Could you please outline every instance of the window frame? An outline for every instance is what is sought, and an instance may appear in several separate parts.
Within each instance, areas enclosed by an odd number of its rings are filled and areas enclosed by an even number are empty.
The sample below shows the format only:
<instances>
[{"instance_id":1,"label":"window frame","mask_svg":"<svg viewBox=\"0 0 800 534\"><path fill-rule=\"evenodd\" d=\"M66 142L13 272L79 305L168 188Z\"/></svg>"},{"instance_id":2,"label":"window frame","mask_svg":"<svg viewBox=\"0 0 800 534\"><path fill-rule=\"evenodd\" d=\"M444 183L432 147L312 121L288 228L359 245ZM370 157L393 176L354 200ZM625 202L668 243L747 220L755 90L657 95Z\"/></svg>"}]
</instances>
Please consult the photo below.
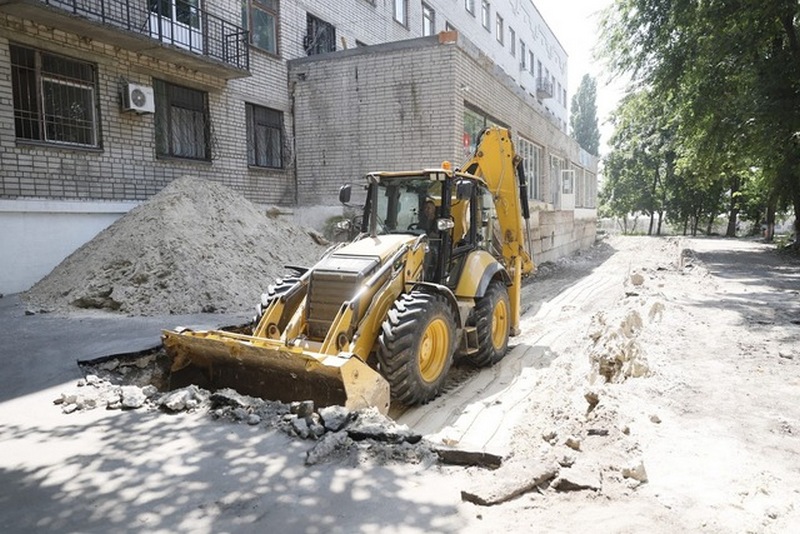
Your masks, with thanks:
<instances>
[{"instance_id":1,"label":"window frame","mask_svg":"<svg viewBox=\"0 0 800 534\"><path fill-rule=\"evenodd\" d=\"M475 15L475 0L465 0L464 4L465 8L466 11L474 17Z\"/></svg>"},{"instance_id":2,"label":"window frame","mask_svg":"<svg viewBox=\"0 0 800 534\"><path fill-rule=\"evenodd\" d=\"M336 38L336 28L333 24L307 12L306 15L306 35L303 42L304 50L307 56L322 54L336 51L337 47ZM318 40L316 36L324 33L327 38ZM312 40L311 33L316 27L317 33Z\"/></svg>"},{"instance_id":3,"label":"window frame","mask_svg":"<svg viewBox=\"0 0 800 534\"><path fill-rule=\"evenodd\" d=\"M279 110L256 104L245 102L247 142L247 162L249 167L264 169L285 169L284 144L285 139L284 120L284 113ZM264 147L259 147L258 128L263 128L277 133L278 146L277 151L270 158L268 138L264 137ZM263 154L259 150L263 148ZM273 158L277 157L277 161Z\"/></svg>"},{"instance_id":4,"label":"window frame","mask_svg":"<svg viewBox=\"0 0 800 534\"><path fill-rule=\"evenodd\" d=\"M171 83L165 80L153 78L153 82L155 97L155 107L154 128L156 157L160 159L177 159L204 162L212 161L211 124L208 93L189 87ZM179 129L184 126L177 121L191 119L190 128L194 128L191 138L184 142L189 147L193 147L194 151L201 149L202 155L187 155L174 145L181 140L176 137L180 135ZM198 118L202 118L202 132L196 129L196 122ZM200 105L193 107L190 100L199 100ZM202 146L192 143L202 136ZM186 115L187 110L190 115Z\"/></svg>"},{"instance_id":5,"label":"window frame","mask_svg":"<svg viewBox=\"0 0 800 534\"><path fill-rule=\"evenodd\" d=\"M400 24L405 27L408 27L408 0L393 0L393 17L394 21ZM402 16L402 20L397 17Z\"/></svg>"},{"instance_id":6,"label":"window frame","mask_svg":"<svg viewBox=\"0 0 800 534\"><path fill-rule=\"evenodd\" d=\"M10 42L9 46L12 93L12 103L15 137L18 142L38 143L67 148L102 149L99 95L99 76L96 64L32 47ZM69 117L63 113L58 114L52 97L51 87L58 89L60 98L65 98L72 103L68 108L72 109L88 96L88 102L84 101L84 118ZM16 54L32 56L33 66L13 62ZM65 140L66 135L71 133L80 137L89 137L89 142ZM36 94L23 103L20 92L25 89ZM71 76L62 71L77 72L77 76ZM48 70L48 62L53 62L53 70ZM85 126L79 125L80 121L86 122ZM70 101L70 93L75 94Z\"/></svg>"},{"instance_id":7,"label":"window frame","mask_svg":"<svg viewBox=\"0 0 800 534\"><path fill-rule=\"evenodd\" d=\"M491 32L491 6L489 0L481 0L481 24L487 31Z\"/></svg>"},{"instance_id":8,"label":"window frame","mask_svg":"<svg viewBox=\"0 0 800 534\"><path fill-rule=\"evenodd\" d=\"M514 29L513 31L513 28L509 26L509 33L510 49L510 53L512 57L516 57L516 33Z\"/></svg>"},{"instance_id":9,"label":"window frame","mask_svg":"<svg viewBox=\"0 0 800 534\"><path fill-rule=\"evenodd\" d=\"M242 4L244 24L248 31L248 42L253 47L268 54L278 57L280 54L279 40L280 24L280 0L246 0ZM255 34L253 11L257 11L272 18L273 26L274 51L264 47L254 41Z\"/></svg>"},{"instance_id":10,"label":"window frame","mask_svg":"<svg viewBox=\"0 0 800 534\"><path fill-rule=\"evenodd\" d=\"M436 33L435 27L435 23L436 15L435 10L428 4L422 1L422 36L430 36Z\"/></svg>"},{"instance_id":11,"label":"window frame","mask_svg":"<svg viewBox=\"0 0 800 534\"><path fill-rule=\"evenodd\" d=\"M503 17L499 14L495 14L495 36L497 41L504 47L504 37L505 33L504 28L504 21Z\"/></svg>"}]
</instances>

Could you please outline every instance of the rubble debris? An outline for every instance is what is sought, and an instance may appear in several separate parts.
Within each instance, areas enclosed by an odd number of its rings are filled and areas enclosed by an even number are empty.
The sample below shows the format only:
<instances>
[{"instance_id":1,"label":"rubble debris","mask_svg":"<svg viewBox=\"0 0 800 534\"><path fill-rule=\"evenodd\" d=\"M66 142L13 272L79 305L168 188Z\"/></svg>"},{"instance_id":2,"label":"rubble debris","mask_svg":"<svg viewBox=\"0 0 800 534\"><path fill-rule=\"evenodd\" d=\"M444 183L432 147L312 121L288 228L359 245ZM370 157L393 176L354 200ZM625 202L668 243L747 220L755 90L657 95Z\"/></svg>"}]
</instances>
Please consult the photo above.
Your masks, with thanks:
<instances>
[{"instance_id":1,"label":"rubble debris","mask_svg":"<svg viewBox=\"0 0 800 534\"><path fill-rule=\"evenodd\" d=\"M461 491L461 500L483 506L489 506L503 503L513 499L533 490L547 483L555 478L559 471L558 466L541 464L531 465L514 462L504 464L500 469L491 472L491 476L478 478L475 489Z\"/></svg>"},{"instance_id":2,"label":"rubble debris","mask_svg":"<svg viewBox=\"0 0 800 534\"><path fill-rule=\"evenodd\" d=\"M311 400L307 400L305 401L296 401L290 403L290 413L297 415L300 418L304 418L310 416L314 411L314 402Z\"/></svg>"},{"instance_id":3,"label":"rubble debris","mask_svg":"<svg viewBox=\"0 0 800 534\"><path fill-rule=\"evenodd\" d=\"M630 281L633 286L640 286L644 284L645 280L643 275L639 273L633 273L630 277Z\"/></svg>"},{"instance_id":4,"label":"rubble debris","mask_svg":"<svg viewBox=\"0 0 800 534\"><path fill-rule=\"evenodd\" d=\"M609 320L604 313L597 314L593 319L592 332L589 337L594 341L590 351L590 361L592 365L592 378L601 377L607 383L620 383L629 378L636 378L648 376L650 371L646 356L638 341L638 335L643 328L643 324L640 314L635 310L628 310L623 318L618 322Z\"/></svg>"},{"instance_id":5,"label":"rubble debris","mask_svg":"<svg viewBox=\"0 0 800 534\"><path fill-rule=\"evenodd\" d=\"M574 465L568 468L560 470L557 477L553 481L551 485L555 490L560 491L600 490L602 485L599 473L596 471L584 466L578 466Z\"/></svg>"},{"instance_id":6,"label":"rubble debris","mask_svg":"<svg viewBox=\"0 0 800 534\"><path fill-rule=\"evenodd\" d=\"M345 427L353 419L354 415L351 411L342 406L336 405L320 408L319 413L322 423L326 429L333 432L337 432Z\"/></svg>"},{"instance_id":7,"label":"rubble debris","mask_svg":"<svg viewBox=\"0 0 800 534\"><path fill-rule=\"evenodd\" d=\"M564 444L568 447L576 451L580 451L581 447L581 440L574 436L570 436L565 440Z\"/></svg>"},{"instance_id":8,"label":"rubble debris","mask_svg":"<svg viewBox=\"0 0 800 534\"><path fill-rule=\"evenodd\" d=\"M243 408L251 404L250 399L231 388L222 388L211 394L209 399L211 403L211 408L219 408L225 406L229 406L235 408Z\"/></svg>"},{"instance_id":9,"label":"rubble debris","mask_svg":"<svg viewBox=\"0 0 800 534\"><path fill-rule=\"evenodd\" d=\"M643 463L644 462L640 461L636 464L622 469L622 477L635 480L641 483L644 483L648 481L648 477Z\"/></svg>"},{"instance_id":10,"label":"rubble debris","mask_svg":"<svg viewBox=\"0 0 800 534\"><path fill-rule=\"evenodd\" d=\"M309 466L318 464L331 458L338 452L345 451L353 442L345 431L329 432L313 446L306 454L305 465Z\"/></svg>"},{"instance_id":11,"label":"rubble debris","mask_svg":"<svg viewBox=\"0 0 800 534\"><path fill-rule=\"evenodd\" d=\"M421 435L411 430L405 425L399 425L390 419L381 414L376 408L373 407L358 411L355 420L347 426L347 432L351 439L358 441L368 439L385 442L394 443L407 442L413 444L417 443L422 439Z\"/></svg>"},{"instance_id":12,"label":"rubble debris","mask_svg":"<svg viewBox=\"0 0 800 534\"><path fill-rule=\"evenodd\" d=\"M204 402L210 398L210 393L194 385L191 385L186 387L172 391L164 395L159 401L159 405L172 412L191 411L196 409Z\"/></svg>"},{"instance_id":13,"label":"rubble debris","mask_svg":"<svg viewBox=\"0 0 800 534\"><path fill-rule=\"evenodd\" d=\"M496 469L502 466L503 456L484 451L475 451L455 447L443 446L433 448L440 462L451 465L472 466L492 469Z\"/></svg>"},{"instance_id":14,"label":"rubble debris","mask_svg":"<svg viewBox=\"0 0 800 534\"><path fill-rule=\"evenodd\" d=\"M129 409L134 409L141 408L144 404L147 398L142 389L136 386L123 386L120 388L121 398L121 407Z\"/></svg>"}]
</instances>

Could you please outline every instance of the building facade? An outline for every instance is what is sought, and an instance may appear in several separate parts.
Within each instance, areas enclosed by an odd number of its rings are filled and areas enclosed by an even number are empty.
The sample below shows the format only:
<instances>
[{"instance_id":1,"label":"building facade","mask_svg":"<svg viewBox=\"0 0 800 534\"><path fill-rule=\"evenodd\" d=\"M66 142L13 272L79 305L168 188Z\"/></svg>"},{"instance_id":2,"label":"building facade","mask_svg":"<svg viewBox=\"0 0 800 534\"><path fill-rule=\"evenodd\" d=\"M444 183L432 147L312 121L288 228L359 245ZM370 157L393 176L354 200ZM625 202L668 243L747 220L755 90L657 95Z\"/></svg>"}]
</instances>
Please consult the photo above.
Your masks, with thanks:
<instances>
[{"instance_id":1,"label":"building facade","mask_svg":"<svg viewBox=\"0 0 800 534\"><path fill-rule=\"evenodd\" d=\"M472 96L464 99L461 85L449 86L451 102L447 130L428 120L431 132L416 132L440 143L439 150L418 153L439 161L443 152L455 156L464 151L481 125L497 120L521 133L531 131L518 148L540 169L542 211L574 213L566 189L546 186L550 174L553 182L571 179L593 182L596 163L581 160L572 147L557 149L547 138L566 139L566 54L530 1L475 2L456 0L0 0L0 294L22 291L46 274L67 255L129 209L186 173L219 181L244 194L252 202L285 206L331 204L333 184L308 171L319 167L319 162L343 157L330 139L313 147L307 107L297 114L294 73L290 80L290 63L308 57L317 60L304 68L375 48L379 43L400 43L455 27L461 35L458 50L470 50L489 78L499 78L514 96L500 111L478 96L486 89L459 75ZM375 113L374 102L362 110L341 89L351 82L347 76L327 80L303 105L316 109L319 117L355 109L344 120L359 121L360 115ZM414 128L426 128L415 109L414 95L397 88L400 104L389 102L382 113L397 120L385 126L405 136L412 118ZM364 155L364 168L413 162L397 156L408 152L401 143ZM544 126L526 128L507 118L522 110ZM336 185L357 175L338 176ZM585 197L593 201L593 191L587 186Z\"/></svg>"}]
</instances>

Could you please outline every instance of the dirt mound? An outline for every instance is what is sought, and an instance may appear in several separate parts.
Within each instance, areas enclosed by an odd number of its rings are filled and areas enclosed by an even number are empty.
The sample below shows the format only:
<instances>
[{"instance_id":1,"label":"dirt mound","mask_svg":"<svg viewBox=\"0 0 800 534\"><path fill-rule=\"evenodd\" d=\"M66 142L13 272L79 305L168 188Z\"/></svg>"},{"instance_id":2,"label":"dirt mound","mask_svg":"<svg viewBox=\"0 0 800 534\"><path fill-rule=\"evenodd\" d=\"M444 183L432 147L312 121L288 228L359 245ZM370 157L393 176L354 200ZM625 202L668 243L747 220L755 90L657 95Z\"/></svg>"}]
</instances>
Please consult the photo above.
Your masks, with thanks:
<instances>
[{"instance_id":1,"label":"dirt mound","mask_svg":"<svg viewBox=\"0 0 800 534\"><path fill-rule=\"evenodd\" d=\"M284 265L310 266L317 261L325 249L314 241L309 232L280 217L269 218L243 196L218 183L187 176L174 181L147 202L136 207L72 254L24 295L30 306L49 311L66 311L78 309L100 309L136 315L176 314L206 312L229 313L253 309L269 283L285 273Z\"/></svg>"}]
</instances>

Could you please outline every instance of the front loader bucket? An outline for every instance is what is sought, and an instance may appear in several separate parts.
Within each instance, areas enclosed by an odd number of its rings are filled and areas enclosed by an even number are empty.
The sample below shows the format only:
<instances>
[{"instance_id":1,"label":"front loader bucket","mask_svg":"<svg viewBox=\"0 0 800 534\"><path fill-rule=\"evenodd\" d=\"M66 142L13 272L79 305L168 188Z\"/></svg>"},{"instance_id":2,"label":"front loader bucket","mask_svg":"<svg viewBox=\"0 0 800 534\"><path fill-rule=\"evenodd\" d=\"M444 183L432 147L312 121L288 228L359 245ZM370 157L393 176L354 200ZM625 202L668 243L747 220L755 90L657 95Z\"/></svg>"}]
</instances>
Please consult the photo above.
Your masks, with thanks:
<instances>
[{"instance_id":1,"label":"front loader bucket","mask_svg":"<svg viewBox=\"0 0 800 534\"><path fill-rule=\"evenodd\" d=\"M313 400L316 406L342 405L352 410L374 406L384 415L389 409L389 385L381 375L355 356L349 358L318 353L287 345L277 340L260 338L223 331L165 331L162 337L163 344L171 360L169 385L171 389L193 384L212 390L229 387L243 394L284 402Z\"/></svg>"}]
</instances>

